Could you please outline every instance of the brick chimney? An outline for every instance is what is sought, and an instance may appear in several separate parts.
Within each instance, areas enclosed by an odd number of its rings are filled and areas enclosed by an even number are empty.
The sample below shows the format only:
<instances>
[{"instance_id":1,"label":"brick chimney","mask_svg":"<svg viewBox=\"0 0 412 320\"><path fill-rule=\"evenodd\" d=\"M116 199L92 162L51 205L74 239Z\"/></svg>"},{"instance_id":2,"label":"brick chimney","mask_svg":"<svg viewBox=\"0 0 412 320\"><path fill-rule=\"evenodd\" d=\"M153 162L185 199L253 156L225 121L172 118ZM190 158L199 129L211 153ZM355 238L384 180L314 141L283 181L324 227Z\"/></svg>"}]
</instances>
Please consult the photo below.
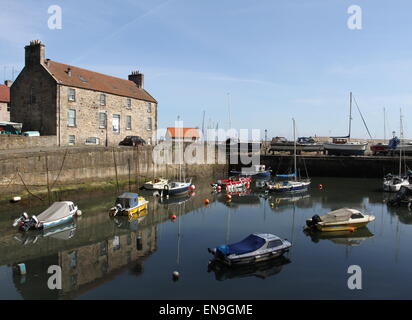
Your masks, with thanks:
<instances>
[{"instance_id":1,"label":"brick chimney","mask_svg":"<svg viewBox=\"0 0 412 320\"><path fill-rule=\"evenodd\" d=\"M7 87L11 87L11 86L13 83L13 81L9 80L5 80L4 83Z\"/></svg>"},{"instance_id":2,"label":"brick chimney","mask_svg":"<svg viewBox=\"0 0 412 320\"><path fill-rule=\"evenodd\" d=\"M144 88L144 75L138 71L132 71L132 72L128 77L129 80L132 81L136 84L138 88Z\"/></svg>"},{"instance_id":3,"label":"brick chimney","mask_svg":"<svg viewBox=\"0 0 412 320\"><path fill-rule=\"evenodd\" d=\"M30 45L26 46L25 47L25 63L26 67L29 67L40 64L44 64L45 58L45 45L40 42L42 41L38 40L32 40L34 41L30 41Z\"/></svg>"}]
</instances>

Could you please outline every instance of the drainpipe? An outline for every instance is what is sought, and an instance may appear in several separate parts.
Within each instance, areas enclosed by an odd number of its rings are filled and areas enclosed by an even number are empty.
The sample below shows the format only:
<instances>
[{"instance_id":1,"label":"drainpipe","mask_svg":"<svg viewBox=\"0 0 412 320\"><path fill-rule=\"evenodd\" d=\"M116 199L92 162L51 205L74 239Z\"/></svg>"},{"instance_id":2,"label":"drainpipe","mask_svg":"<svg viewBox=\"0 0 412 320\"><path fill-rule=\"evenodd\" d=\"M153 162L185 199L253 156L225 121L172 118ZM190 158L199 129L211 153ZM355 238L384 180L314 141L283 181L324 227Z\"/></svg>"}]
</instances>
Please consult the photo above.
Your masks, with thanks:
<instances>
[{"instance_id":1,"label":"drainpipe","mask_svg":"<svg viewBox=\"0 0 412 320\"><path fill-rule=\"evenodd\" d=\"M60 100L61 96L60 91L61 87L58 83L57 85L58 96L57 100L58 106L58 146L61 147L61 98Z\"/></svg>"}]
</instances>

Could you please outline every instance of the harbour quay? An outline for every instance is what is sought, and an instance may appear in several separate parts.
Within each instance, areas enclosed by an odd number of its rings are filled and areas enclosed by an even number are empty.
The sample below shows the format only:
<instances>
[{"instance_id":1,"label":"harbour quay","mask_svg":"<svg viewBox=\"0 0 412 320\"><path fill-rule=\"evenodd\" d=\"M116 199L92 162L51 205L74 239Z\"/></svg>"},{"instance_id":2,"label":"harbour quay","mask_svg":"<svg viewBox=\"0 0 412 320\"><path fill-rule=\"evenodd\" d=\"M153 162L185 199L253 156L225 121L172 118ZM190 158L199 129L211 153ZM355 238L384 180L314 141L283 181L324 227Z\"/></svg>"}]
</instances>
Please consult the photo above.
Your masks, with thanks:
<instances>
[{"instance_id":1,"label":"harbour quay","mask_svg":"<svg viewBox=\"0 0 412 320\"><path fill-rule=\"evenodd\" d=\"M370 155L360 156L334 156L319 154L306 154L297 156L297 165L302 176L306 176L305 167L310 177L344 177L367 178L381 178L389 173L396 174L399 170L399 156L374 156ZM268 168L272 168L272 174L288 172L293 165L293 155L282 154L268 155L262 154L259 161ZM404 157L404 165L407 169L412 163L412 157Z\"/></svg>"}]
</instances>

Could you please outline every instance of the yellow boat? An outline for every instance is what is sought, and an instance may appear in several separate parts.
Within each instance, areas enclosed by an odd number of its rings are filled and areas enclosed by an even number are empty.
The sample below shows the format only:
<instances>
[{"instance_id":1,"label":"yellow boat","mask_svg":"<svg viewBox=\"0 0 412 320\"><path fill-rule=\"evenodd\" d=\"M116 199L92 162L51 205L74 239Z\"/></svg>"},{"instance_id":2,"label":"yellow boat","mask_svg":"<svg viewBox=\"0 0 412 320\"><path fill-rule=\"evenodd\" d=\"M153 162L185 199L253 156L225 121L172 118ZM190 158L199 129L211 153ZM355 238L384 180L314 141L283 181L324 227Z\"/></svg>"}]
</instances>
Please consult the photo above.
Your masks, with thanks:
<instances>
[{"instance_id":1,"label":"yellow boat","mask_svg":"<svg viewBox=\"0 0 412 320\"><path fill-rule=\"evenodd\" d=\"M115 216L120 216L118 215L127 216L132 216L138 214L143 211L147 209L149 203L144 197L140 197L137 193L132 193L128 192L122 194L116 199L116 203L114 207L110 209L110 215Z\"/></svg>"},{"instance_id":2,"label":"yellow boat","mask_svg":"<svg viewBox=\"0 0 412 320\"><path fill-rule=\"evenodd\" d=\"M307 227L316 229L323 232L344 231L354 231L359 228L366 226L370 222L375 220L375 216L365 214L358 210L354 209L344 208L332 211L322 216L315 215L310 219L306 221Z\"/></svg>"}]
</instances>

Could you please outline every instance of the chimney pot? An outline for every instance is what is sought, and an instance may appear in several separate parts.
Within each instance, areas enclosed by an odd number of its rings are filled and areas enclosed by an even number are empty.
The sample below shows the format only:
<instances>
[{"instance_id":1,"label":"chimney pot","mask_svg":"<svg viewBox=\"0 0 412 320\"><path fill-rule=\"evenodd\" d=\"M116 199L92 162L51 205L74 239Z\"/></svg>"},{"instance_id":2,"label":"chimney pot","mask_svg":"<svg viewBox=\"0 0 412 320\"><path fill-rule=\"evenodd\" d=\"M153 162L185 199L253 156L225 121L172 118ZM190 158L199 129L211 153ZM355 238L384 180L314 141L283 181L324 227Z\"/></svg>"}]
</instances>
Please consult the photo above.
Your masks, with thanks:
<instances>
[{"instance_id":1,"label":"chimney pot","mask_svg":"<svg viewBox=\"0 0 412 320\"><path fill-rule=\"evenodd\" d=\"M133 81L137 86L139 88L144 88L144 75L138 71L132 71L130 75L128 77L129 81Z\"/></svg>"}]
</instances>

